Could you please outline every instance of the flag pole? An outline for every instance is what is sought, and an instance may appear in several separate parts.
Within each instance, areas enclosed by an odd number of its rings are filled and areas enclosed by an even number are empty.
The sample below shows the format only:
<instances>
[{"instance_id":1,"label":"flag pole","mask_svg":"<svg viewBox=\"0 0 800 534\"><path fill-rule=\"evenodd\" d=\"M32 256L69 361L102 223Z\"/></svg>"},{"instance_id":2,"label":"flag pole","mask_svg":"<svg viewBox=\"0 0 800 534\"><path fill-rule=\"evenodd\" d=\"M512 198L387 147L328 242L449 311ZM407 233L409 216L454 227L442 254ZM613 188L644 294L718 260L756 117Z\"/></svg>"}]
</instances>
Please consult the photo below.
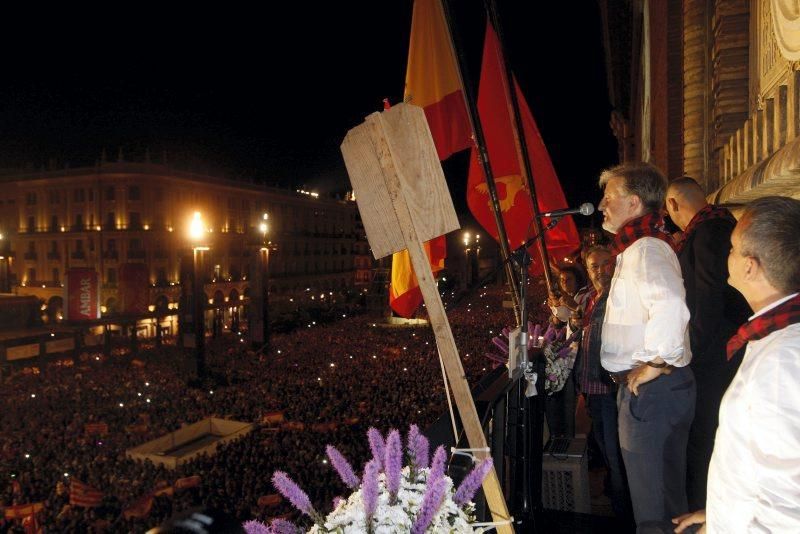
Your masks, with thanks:
<instances>
[{"instance_id":1,"label":"flag pole","mask_svg":"<svg viewBox=\"0 0 800 534\"><path fill-rule=\"evenodd\" d=\"M513 136L525 181L532 201L533 219L533 229L534 235L538 235L537 246L542 262L548 293L553 294L556 289L551 271L548 252L546 247L545 232L541 232L541 224L540 213L532 169L531 160L528 150L519 104L515 81L510 66L507 54L505 52L504 37L496 7L496 0L486 0L487 13L495 30L498 41L498 48L502 56L502 67L505 75L504 85L510 106L509 113L513 119Z\"/></svg>"},{"instance_id":2,"label":"flag pole","mask_svg":"<svg viewBox=\"0 0 800 534\"><path fill-rule=\"evenodd\" d=\"M500 206L497 190L481 123L479 117L476 100L471 86L465 82L466 64L462 48L459 47L453 28L449 0L442 0L442 5L447 28L453 45L457 69L471 126L474 133L478 158L483 169L491 202L492 210L498 231L499 244L509 286L511 291L517 325L521 325L520 304L520 298L517 287L517 278L510 260L511 253Z\"/></svg>"}]
</instances>

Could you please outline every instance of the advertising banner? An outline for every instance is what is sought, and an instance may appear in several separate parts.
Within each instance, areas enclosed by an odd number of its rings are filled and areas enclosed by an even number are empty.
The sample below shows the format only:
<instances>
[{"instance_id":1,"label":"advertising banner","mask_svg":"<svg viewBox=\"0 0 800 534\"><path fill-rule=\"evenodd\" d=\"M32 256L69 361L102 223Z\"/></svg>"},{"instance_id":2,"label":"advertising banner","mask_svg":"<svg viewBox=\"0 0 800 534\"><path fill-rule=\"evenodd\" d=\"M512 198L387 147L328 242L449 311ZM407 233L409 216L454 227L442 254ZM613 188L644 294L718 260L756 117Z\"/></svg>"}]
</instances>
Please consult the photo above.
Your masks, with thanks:
<instances>
[{"instance_id":1,"label":"advertising banner","mask_svg":"<svg viewBox=\"0 0 800 534\"><path fill-rule=\"evenodd\" d=\"M99 304L100 296L99 278L97 272L92 269L78 268L68 269L66 276L66 292L67 296L66 319L70 321L92 320L100 317L100 308Z\"/></svg>"}]
</instances>

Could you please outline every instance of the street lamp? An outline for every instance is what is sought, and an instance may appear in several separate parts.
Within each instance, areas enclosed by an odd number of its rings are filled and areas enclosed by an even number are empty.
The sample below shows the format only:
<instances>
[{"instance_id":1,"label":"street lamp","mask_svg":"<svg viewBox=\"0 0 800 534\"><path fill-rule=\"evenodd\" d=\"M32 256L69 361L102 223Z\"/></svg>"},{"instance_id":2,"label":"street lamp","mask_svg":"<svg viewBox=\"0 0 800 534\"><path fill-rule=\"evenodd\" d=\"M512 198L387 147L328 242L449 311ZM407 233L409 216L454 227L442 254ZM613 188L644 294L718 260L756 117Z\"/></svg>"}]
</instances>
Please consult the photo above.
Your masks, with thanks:
<instances>
[{"instance_id":1,"label":"street lamp","mask_svg":"<svg viewBox=\"0 0 800 534\"><path fill-rule=\"evenodd\" d=\"M203 252L210 249L205 245L206 229L200 212L195 211L189 226L189 237L192 243L193 255L193 293L194 309L193 316L195 340L195 358L198 378L205 379L206 373L204 344L205 340L205 302L202 277L203 267Z\"/></svg>"},{"instance_id":2,"label":"street lamp","mask_svg":"<svg viewBox=\"0 0 800 534\"><path fill-rule=\"evenodd\" d=\"M470 270L470 254L471 236L470 232L464 232L462 238L464 245L465 249L464 272L464 287L468 287L471 283Z\"/></svg>"},{"instance_id":3,"label":"street lamp","mask_svg":"<svg viewBox=\"0 0 800 534\"><path fill-rule=\"evenodd\" d=\"M259 248L259 270L260 274L258 283L254 284L260 290L257 294L255 303L250 305L254 312L258 314L257 319L252 326L251 334L251 338L254 348L268 348L270 342L269 321L269 261L270 243L268 239L269 226L268 221L269 218L267 213L263 213L258 229L261 235L261 242ZM258 328L257 322L261 323L260 328Z\"/></svg>"}]
</instances>

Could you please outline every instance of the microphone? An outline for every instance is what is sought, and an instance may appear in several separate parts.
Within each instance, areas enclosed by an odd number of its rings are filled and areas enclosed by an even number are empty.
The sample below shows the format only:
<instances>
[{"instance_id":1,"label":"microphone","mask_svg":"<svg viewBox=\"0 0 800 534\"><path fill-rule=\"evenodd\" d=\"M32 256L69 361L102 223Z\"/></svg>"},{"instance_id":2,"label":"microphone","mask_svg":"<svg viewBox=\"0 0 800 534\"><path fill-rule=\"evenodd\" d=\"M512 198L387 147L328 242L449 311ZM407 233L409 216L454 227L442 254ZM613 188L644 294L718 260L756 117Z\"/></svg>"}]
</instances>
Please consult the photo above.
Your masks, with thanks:
<instances>
[{"instance_id":1,"label":"microphone","mask_svg":"<svg viewBox=\"0 0 800 534\"><path fill-rule=\"evenodd\" d=\"M538 216L543 217L548 217L552 218L557 217L562 217L566 215L576 214L580 214L586 216L591 215L595 210L594 206L590 203L583 203L580 207L576 208L572 208L552 211L550 212L542 213Z\"/></svg>"}]
</instances>

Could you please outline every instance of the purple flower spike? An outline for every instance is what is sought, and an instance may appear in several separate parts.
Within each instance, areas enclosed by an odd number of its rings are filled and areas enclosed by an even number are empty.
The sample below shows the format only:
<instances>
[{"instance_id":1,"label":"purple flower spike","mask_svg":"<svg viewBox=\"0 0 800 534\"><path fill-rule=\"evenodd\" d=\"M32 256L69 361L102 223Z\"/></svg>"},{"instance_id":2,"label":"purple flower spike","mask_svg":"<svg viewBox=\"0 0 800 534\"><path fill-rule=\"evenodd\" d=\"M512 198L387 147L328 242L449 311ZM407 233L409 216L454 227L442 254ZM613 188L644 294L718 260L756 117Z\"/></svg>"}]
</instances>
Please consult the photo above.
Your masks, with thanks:
<instances>
[{"instance_id":1,"label":"purple flower spike","mask_svg":"<svg viewBox=\"0 0 800 534\"><path fill-rule=\"evenodd\" d=\"M363 477L362 492L362 497L364 504L365 514L369 521L377 507L379 494L379 482L378 478L380 469L380 465L378 461L374 459L368 462L365 466ZM367 532L372 529L367 528Z\"/></svg>"},{"instance_id":2,"label":"purple flower spike","mask_svg":"<svg viewBox=\"0 0 800 534\"><path fill-rule=\"evenodd\" d=\"M492 458L485 458L467 475L458 488L455 493L453 500L457 505L461 506L471 501L486 476L492 468L493 464Z\"/></svg>"},{"instance_id":3,"label":"purple flower spike","mask_svg":"<svg viewBox=\"0 0 800 534\"><path fill-rule=\"evenodd\" d=\"M493 344L497 347L503 352L507 354L509 352L509 348L508 344L499 337L493 337L492 340Z\"/></svg>"},{"instance_id":4,"label":"purple flower spike","mask_svg":"<svg viewBox=\"0 0 800 534\"><path fill-rule=\"evenodd\" d=\"M272 529L272 534L298 534L299 530L297 526L290 522L282 519L274 519L270 525Z\"/></svg>"},{"instance_id":5,"label":"purple flower spike","mask_svg":"<svg viewBox=\"0 0 800 534\"><path fill-rule=\"evenodd\" d=\"M555 337L556 333L556 329L554 327L552 323L550 323L544 335L544 339L545 343L549 343L553 341Z\"/></svg>"},{"instance_id":6,"label":"purple flower spike","mask_svg":"<svg viewBox=\"0 0 800 534\"><path fill-rule=\"evenodd\" d=\"M386 475L386 483L390 496L390 500L394 502L399 491L402 465L402 444L400 434L397 430L392 430L389 434L386 441L384 464L384 468Z\"/></svg>"},{"instance_id":7,"label":"purple flower spike","mask_svg":"<svg viewBox=\"0 0 800 534\"><path fill-rule=\"evenodd\" d=\"M331 462L332 465L337 472L344 483L351 489L355 489L359 486L360 482L358 478L353 471L352 467L346 459L335 447L328 445L326 448L326 453Z\"/></svg>"},{"instance_id":8,"label":"purple flower spike","mask_svg":"<svg viewBox=\"0 0 800 534\"><path fill-rule=\"evenodd\" d=\"M332 500L333 509L336 509L342 502L346 502L344 498L340 496L335 496Z\"/></svg>"},{"instance_id":9,"label":"purple flower spike","mask_svg":"<svg viewBox=\"0 0 800 534\"><path fill-rule=\"evenodd\" d=\"M407 436L407 448L409 455L414 463L415 461L414 454L416 441L420 435L418 426L415 424L411 424Z\"/></svg>"},{"instance_id":10,"label":"purple flower spike","mask_svg":"<svg viewBox=\"0 0 800 534\"><path fill-rule=\"evenodd\" d=\"M415 463L417 468L420 469L428 467L429 463L429 447L430 447L428 439L423 434L419 434L416 440L414 447Z\"/></svg>"},{"instance_id":11,"label":"purple flower spike","mask_svg":"<svg viewBox=\"0 0 800 534\"><path fill-rule=\"evenodd\" d=\"M369 427L367 434L370 448L374 459L376 460L379 471L383 466L383 461L385 453L385 443L380 431L373 427Z\"/></svg>"},{"instance_id":12,"label":"purple flower spike","mask_svg":"<svg viewBox=\"0 0 800 534\"><path fill-rule=\"evenodd\" d=\"M259 521L255 520L251 520L246 522L241 525L247 534L272 534L272 529L263 523Z\"/></svg>"},{"instance_id":13,"label":"purple flower spike","mask_svg":"<svg viewBox=\"0 0 800 534\"><path fill-rule=\"evenodd\" d=\"M485 353L485 357L495 362L505 364L508 360L507 356L490 353Z\"/></svg>"},{"instance_id":14,"label":"purple flower spike","mask_svg":"<svg viewBox=\"0 0 800 534\"><path fill-rule=\"evenodd\" d=\"M509 336L510 332L510 328L508 327L504 327L502 331L502 333L507 339Z\"/></svg>"},{"instance_id":15,"label":"purple flower spike","mask_svg":"<svg viewBox=\"0 0 800 534\"><path fill-rule=\"evenodd\" d=\"M414 523L411 530L411 534L424 534L443 502L448 482L444 477L429 483L422 501L419 514Z\"/></svg>"},{"instance_id":16,"label":"purple flower spike","mask_svg":"<svg viewBox=\"0 0 800 534\"><path fill-rule=\"evenodd\" d=\"M275 471L273 475L272 480L274 487L301 512L313 518L317 515L313 507L307 494L293 481L289 478L287 474L281 471Z\"/></svg>"},{"instance_id":17,"label":"purple flower spike","mask_svg":"<svg viewBox=\"0 0 800 534\"><path fill-rule=\"evenodd\" d=\"M444 447L440 445L435 451L430 470L427 479L429 484L443 476L445 469L445 464L447 459L447 455Z\"/></svg>"}]
</instances>

